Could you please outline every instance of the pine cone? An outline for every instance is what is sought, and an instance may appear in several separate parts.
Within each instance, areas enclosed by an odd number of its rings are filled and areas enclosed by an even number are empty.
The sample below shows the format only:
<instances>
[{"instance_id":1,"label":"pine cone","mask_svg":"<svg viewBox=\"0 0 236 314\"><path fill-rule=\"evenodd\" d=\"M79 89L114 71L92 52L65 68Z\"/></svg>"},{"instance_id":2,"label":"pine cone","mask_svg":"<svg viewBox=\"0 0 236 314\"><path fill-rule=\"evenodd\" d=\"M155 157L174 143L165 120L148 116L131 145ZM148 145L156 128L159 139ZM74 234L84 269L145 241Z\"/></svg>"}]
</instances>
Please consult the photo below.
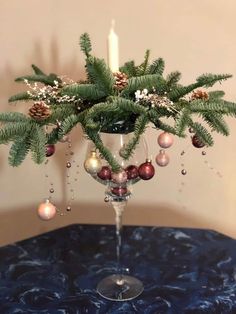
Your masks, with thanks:
<instances>
[{"instance_id":1,"label":"pine cone","mask_svg":"<svg viewBox=\"0 0 236 314\"><path fill-rule=\"evenodd\" d=\"M198 90L194 91L191 97L191 100L197 100L199 99L204 100L208 100L209 98L209 97L208 93L202 90Z\"/></svg>"},{"instance_id":2,"label":"pine cone","mask_svg":"<svg viewBox=\"0 0 236 314\"><path fill-rule=\"evenodd\" d=\"M114 85L115 89L119 90L119 91L123 89L127 86L128 82L128 77L125 73L119 72L115 72L117 73L114 73L115 80L115 84Z\"/></svg>"},{"instance_id":3,"label":"pine cone","mask_svg":"<svg viewBox=\"0 0 236 314\"><path fill-rule=\"evenodd\" d=\"M51 111L49 106L47 105L42 101L38 102L35 102L31 108L29 110L29 116L34 119L39 121L47 119L51 114Z\"/></svg>"}]
</instances>

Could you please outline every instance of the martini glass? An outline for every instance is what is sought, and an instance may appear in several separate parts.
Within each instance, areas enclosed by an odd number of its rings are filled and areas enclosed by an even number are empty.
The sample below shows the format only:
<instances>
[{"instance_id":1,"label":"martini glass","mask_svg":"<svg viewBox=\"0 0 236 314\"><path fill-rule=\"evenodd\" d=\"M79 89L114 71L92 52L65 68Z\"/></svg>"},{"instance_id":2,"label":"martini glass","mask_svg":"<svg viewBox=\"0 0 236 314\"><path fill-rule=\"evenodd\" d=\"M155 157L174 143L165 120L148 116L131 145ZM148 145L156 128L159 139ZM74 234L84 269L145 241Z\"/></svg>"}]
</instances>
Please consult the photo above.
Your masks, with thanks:
<instances>
[{"instance_id":1,"label":"martini glass","mask_svg":"<svg viewBox=\"0 0 236 314\"><path fill-rule=\"evenodd\" d=\"M127 144L133 136L132 132L127 134L102 133L100 135L104 145L108 148L115 160L119 163L121 170L117 173L113 173L106 160L102 158L96 150L92 142L89 143L87 151L87 155L85 163L85 168L95 180L105 186L105 200L110 202L115 212L116 232L116 269L115 273L103 279L98 283L97 292L104 298L115 301L124 301L133 299L142 293L143 289L143 283L137 278L124 274L121 262L122 236L121 237L122 225L122 217L128 201L131 195L132 186L140 180L138 173L138 167L147 160L147 144L142 136L132 155L128 160L124 160L121 156L120 152ZM88 170L88 165L92 166L92 171L90 166L89 172ZM100 171L96 171L99 167Z\"/></svg>"}]
</instances>

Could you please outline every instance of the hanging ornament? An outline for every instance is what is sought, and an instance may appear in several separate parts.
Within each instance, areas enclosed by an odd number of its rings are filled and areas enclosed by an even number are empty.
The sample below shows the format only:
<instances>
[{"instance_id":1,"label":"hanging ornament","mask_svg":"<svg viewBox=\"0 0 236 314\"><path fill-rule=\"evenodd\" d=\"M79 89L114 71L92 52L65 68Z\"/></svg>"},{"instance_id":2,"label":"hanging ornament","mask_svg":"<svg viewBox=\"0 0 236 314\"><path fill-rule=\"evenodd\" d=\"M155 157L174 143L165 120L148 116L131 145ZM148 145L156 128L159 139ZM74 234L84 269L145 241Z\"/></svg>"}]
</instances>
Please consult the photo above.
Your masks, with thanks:
<instances>
[{"instance_id":1,"label":"hanging ornament","mask_svg":"<svg viewBox=\"0 0 236 314\"><path fill-rule=\"evenodd\" d=\"M111 178L111 169L107 166L103 166L99 172L98 171L97 175L101 180L110 180Z\"/></svg>"},{"instance_id":2,"label":"hanging ornament","mask_svg":"<svg viewBox=\"0 0 236 314\"><path fill-rule=\"evenodd\" d=\"M45 202L40 204L37 210L39 217L43 220L49 220L53 218L56 214L56 207L47 199Z\"/></svg>"},{"instance_id":3,"label":"hanging ornament","mask_svg":"<svg viewBox=\"0 0 236 314\"><path fill-rule=\"evenodd\" d=\"M186 175L187 173L188 172L184 169L182 169L181 173L182 175Z\"/></svg>"},{"instance_id":4,"label":"hanging ornament","mask_svg":"<svg viewBox=\"0 0 236 314\"><path fill-rule=\"evenodd\" d=\"M201 148L205 146L205 145L199 138L196 134L193 136L192 137L192 142L193 146L197 148Z\"/></svg>"},{"instance_id":5,"label":"hanging ornament","mask_svg":"<svg viewBox=\"0 0 236 314\"><path fill-rule=\"evenodd\" d=\"M102 166L101 161L98 157L95 151L91 151L91 155L85 160L84 165L85 170L90 174L95 174L99 172L101 170Z\"/></svg>"},{"instance_id":6,"label":"hanging ornament","mask_svg":"<svg viewBox=\"0 0 236 314\"><path fill-rule=\"evenodd\" d=\"M127 180L127 174L125 170L122 170L116 173L112 173L111 176L113 182L120 184L125 183Z\"/></svg>"},{"instance_id":7,"label":"hanging ornament","mask_svg":"<svg viewBox=\"0 0 236 314\"><path fill-rule=\"evenodd\" d=\"M157 155L155 160L156 160L157 165L162 166L160 167L164 167L168 165L170 160L168 154L165 154L167 153L163 150L160 150L159 154Z\"/></svg>"},{"instance_id":8,"label":"hanging ornament","mask_svg":"<svg viewBox=\"0 0 236 314\"><path fill-rule=\"evenodd\" d=\"M129 180L133 180L137 178L139 175L138 167L134 165L129 165L125 170L127 175L127 179Z\"/></svg>"},{"instance_id":9,"label":"hanging ornament","mask_svg":"<svg viewBox=\"0 0 236 314\"><path fill-rule=\"evenodd\" d=\"M144 180L148 180L152 178L153 177L155 173L155 169L152 164L150 160L146 160L146 162L140 165L138 169L140 178Z\"/></svg>"},{"instance_id":10,"label":"hanging ornament","mask_svg":"<svg viewBox=\"0 0 236 314\"><path fill-rule=\"evenodd\" d=\"M71 168L71 162L68 161L66 164L66 168Z\"/></svg>"},{"instance_id":11,"label":"hanging ornament","mask_svg":"<svg viewBox=\"0 0 236 314\"><path fill-rule=\"evenodd\" d=\"M158 143L161 148L170 148L168 147L172 146L174 139L173 141L173 137L170 133L164 132L162 133L158 136Z\"/></svg>"},{"instance_id":12,"label":"hanging ornament","mask_svg":"<svg viewBox=\"0 0 236 314\"><path fill-rule=\"evenodd\" d=\"M55 145L53 144L47 144L46 147L46 157L48 157L52 156L55 152Z\"/></svg>"},{"instance_id":13,"label":"hanging ornament","mask_svg":"<svg viewBox=\"0 0 236 314\"><path fill-rule=\"evenodd\" d=\"M111 189L111 192L117 196L125 196L123 195L127 194L128 190L127 187L117 186L119 187L115 187Z\"/></svg>"}]
</instances>

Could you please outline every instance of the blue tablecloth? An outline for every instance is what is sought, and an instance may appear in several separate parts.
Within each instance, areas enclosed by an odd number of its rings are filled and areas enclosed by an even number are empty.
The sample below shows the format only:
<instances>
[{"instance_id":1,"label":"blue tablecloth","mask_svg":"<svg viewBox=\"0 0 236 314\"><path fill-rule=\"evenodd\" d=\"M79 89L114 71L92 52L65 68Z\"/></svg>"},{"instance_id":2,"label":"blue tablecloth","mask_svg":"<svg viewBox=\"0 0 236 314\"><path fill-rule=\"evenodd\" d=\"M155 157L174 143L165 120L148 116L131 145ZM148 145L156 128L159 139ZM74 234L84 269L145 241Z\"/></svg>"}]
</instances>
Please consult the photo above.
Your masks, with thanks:
<instances>
[{"instance_id":1,"label":"blue tablecloth","mask_svg":"<svg viewBox=\"0 0 236 314\"><path fill-rule=\"evenodd\" d=\"M130 269L130 273L140 279L144 284L144 292L137 298L132 301L124 302L113 302L100 297L96 292L96 285L99 280L112 273L116 265L115 250L115 230L113 226L89 225L72 225L18 243L0 248L0 314L21 313L79 314L84 313L119 313L166 314L175 313L179 314L218 313L236 313L236 241L230 238L213 231L195 229L155 227L124 227L123 234L123 264Z\"/></svg>"}]
</instances>

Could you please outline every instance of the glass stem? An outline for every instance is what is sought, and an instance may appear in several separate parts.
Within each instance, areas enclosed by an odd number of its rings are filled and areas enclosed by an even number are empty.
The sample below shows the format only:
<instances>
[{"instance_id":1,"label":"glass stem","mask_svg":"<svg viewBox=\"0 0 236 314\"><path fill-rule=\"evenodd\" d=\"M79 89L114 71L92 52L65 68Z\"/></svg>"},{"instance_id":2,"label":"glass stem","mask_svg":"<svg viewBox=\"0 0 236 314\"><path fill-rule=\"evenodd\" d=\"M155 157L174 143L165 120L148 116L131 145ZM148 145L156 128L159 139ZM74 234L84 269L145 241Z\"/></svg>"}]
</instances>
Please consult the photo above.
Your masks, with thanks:
<instances>
[{"instance_id":1,"label":"glass stem","mask_svg":"<svg viewBox=\"0 0 236 314\"><path fill-rule=\"evenodd\" d=\"M122 272L121 259L121 255L122 235L122 220L123 212L126 206L127 202L128 201L124 200L122 201L112 201L111 203L115 211L116 231L116 249L117 269L117 274L121 275L120 276L120 280L116 283L118 284L122 284Z\"/></svg>"}]
</instances>

